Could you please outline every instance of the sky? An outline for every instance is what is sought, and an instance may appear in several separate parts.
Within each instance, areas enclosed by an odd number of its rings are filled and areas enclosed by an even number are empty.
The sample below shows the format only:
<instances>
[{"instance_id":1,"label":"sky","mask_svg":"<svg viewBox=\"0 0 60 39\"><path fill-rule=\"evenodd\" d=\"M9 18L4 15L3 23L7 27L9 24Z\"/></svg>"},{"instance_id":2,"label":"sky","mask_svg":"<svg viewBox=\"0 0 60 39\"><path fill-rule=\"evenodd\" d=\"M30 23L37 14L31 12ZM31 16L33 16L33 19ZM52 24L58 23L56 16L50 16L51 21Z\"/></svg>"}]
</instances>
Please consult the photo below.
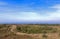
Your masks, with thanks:
<instances>
[{"instance_id":1,"label":"sky","mask_svg":"<svg viewBox=\"0 0 60 39\"><path fill-rule=\"evenodd\" d=\"M38 23L45 24L43 23L48 24L54 24L55 23L60 24L60 0L0 0L0 24L5 23Z\"/></svg>"}]
</instances>

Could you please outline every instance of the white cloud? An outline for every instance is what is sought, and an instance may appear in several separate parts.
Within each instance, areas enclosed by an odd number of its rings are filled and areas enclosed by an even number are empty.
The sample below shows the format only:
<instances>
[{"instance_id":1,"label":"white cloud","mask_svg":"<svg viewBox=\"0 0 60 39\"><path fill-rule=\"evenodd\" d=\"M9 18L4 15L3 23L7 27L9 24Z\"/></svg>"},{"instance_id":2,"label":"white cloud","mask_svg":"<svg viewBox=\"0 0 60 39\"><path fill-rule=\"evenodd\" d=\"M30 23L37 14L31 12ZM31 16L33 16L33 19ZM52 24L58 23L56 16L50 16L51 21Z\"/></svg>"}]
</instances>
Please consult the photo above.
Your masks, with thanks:
<instances>
[{"instance_id":1,"label":"white cloud","mask_svg":"<svg viewBox=\"0 0 60 39\"><path fill-rule=\"evenodd\" d=\"M60 6L60 5L55 5L51 7L48 8L54 8L55 9L56 7L56 11L52 12L47 12L47 15L42 15L36 12L16 12L18 13L14 12L13 14L13 12L1 13L0 14L0 19L1 17L0 22L2 19L7 20L11 20L15 21L13 20L18 21L24 20L35 21L46 21L55 20L59 20L60 18L60 8L59 10ZM59 7L59 8L58 9L58 7Z\"/></svg>"},{"instance_id":2,"label":"white cloud","mask_svg":"<svg viewBox=\"0 0 60 39\"><path fill-rule=\"evenodd\" d=\"M60 9L60 4L57 4L51 7L48 8L53 8Z\"/></svg>"},{"instance_id":3,"label":"white cloud","mask_svg":"<svg viewBox=\"0 0 60 39\"><path fill-rule=\"evenodd\" d=\"M49 20L53 20L53 19L55 15L53 14L54 15L50 14L47 16L43 16L40 14L33 12L21 12L16 14L10 13L0 14L0 18L7 20L18 20L19 21L24 20L37 21L44 21Z\"/></svg>"},{"instance_id":4,"label":"white cloud","mask_svg":"<svg viewBox=\"0 0 60 39\"><path fill-rule=\"evenodd\" d=\"M17 19L17 20L37 20L40 19L40 16L37 13L34 13L34 12L20 12L21 13L13 14L13 13L10 13L10 14L8 13L7 14L5 13L5 14L0 14L0 17L4 18L4 19L11 19L11 20ZM4 17L5 17L5 18Z\"/></svg>"},{"instance_id":5,"label":"white cloud","mask_svg":"<svg viewBox=\"0 0 60 39\"><path fill-rule=\"evenodd\" d=\"M56 11L52 12L48 12L48 16L49 14L48 19L50 17L51 20L59 20L60 16L60 5L55 5L51 7L48 8L56 9ZM51 19L52 18L54 19Z\"/></svg>"}]
</instances>

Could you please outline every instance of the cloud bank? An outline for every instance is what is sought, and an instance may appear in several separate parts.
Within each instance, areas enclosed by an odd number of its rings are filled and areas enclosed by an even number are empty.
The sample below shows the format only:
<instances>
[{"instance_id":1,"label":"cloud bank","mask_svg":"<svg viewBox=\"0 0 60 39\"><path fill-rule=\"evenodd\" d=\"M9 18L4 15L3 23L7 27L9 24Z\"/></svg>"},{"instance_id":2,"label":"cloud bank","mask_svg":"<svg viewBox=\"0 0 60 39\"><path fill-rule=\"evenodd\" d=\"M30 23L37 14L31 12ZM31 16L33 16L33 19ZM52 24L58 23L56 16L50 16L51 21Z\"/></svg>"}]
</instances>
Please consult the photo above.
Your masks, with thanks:
<instances>
[{"instance_id":1,"label":"cloud bank","mask_svg":"<svg viewBox=\"0 0 60 39\"><path fill-rule=\"evenodd\" d=\"M35 11L23 11L24 10L20 11L21 10L21 8L17 9L17 7L13 8L9 6L5 6L9 4L4 2L0 2L0 17L1 19L0 19L0 22L17 22L18 21L18 22L21 22L21 21L39 21L39 22L42 21L42 22L46 22L46 21L57 21L60 20L60 4L54 5L54 6L48 7L49 9L56 9L56 11L53 12L49 12L47 9L46 13L41 14L41 12L36 12L36 10ZM29 9L26 9L29 10ZM39 8L41 8L39 7ZM3 6L2 5L3 5ZM2 6L2 7L1 6ZM27 7L28 8L28 7ZM24 9L25 10L25 9ZM19 11L18 11L19 10ZM44 12L44 11L43 12Z\"/></svg>"}]
</instances>

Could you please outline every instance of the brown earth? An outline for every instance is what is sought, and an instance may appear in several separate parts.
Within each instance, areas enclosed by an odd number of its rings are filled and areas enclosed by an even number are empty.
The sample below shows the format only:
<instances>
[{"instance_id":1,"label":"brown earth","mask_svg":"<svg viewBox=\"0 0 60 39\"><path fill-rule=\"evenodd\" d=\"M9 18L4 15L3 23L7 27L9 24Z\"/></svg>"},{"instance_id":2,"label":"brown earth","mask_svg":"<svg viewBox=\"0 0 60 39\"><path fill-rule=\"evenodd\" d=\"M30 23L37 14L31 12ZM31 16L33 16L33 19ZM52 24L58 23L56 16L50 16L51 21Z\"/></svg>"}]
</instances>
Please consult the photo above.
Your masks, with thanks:
<instances>
[{"instance_id":1,"label":"brown earth","mask_svg":"<svg viewBox=\"0 0 60 39\"><path fill-rule=\"evenodd\" d=\"M2 28L0 28L0 39L45 39L45 38L42 37L43 33L37 34L29 34L25 33L17 32L15 30L17 26L18 25L11 25L7 28L8 27ZM47 35L47 38L46 39L56 39L60 39L60 26L48 26L51 27L59 29L58 30L58 32L54 33L49 33L45 34ZM26 26L26 25L25 24L25 26ZM35 26L35 25L34 24L34 26ZM37 25L36 24L36 26L37 26Z\"/></svg>"}]
</instances>

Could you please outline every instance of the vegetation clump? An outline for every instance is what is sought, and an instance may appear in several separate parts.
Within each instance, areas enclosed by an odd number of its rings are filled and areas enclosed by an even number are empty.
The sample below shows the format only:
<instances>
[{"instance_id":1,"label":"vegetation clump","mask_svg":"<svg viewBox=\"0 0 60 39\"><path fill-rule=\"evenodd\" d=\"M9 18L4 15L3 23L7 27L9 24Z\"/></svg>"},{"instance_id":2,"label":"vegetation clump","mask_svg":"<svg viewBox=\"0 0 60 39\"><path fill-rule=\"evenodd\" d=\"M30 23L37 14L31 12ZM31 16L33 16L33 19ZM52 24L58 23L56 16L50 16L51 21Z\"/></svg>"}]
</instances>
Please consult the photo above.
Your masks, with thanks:
<instances>
[{"instance_id":1,"label":"vegetation clump","mask_svg":"<svg viewBox=\"0 0 60 39\"><path fill-rule=\"evenodd\" d=\"M47 33L53 33L57 32L57 29L55 28L50 27L46 26L17 26L17 30L18 32L29 33L44 33L45 30Z\"/></svg>"}]
</instances>

